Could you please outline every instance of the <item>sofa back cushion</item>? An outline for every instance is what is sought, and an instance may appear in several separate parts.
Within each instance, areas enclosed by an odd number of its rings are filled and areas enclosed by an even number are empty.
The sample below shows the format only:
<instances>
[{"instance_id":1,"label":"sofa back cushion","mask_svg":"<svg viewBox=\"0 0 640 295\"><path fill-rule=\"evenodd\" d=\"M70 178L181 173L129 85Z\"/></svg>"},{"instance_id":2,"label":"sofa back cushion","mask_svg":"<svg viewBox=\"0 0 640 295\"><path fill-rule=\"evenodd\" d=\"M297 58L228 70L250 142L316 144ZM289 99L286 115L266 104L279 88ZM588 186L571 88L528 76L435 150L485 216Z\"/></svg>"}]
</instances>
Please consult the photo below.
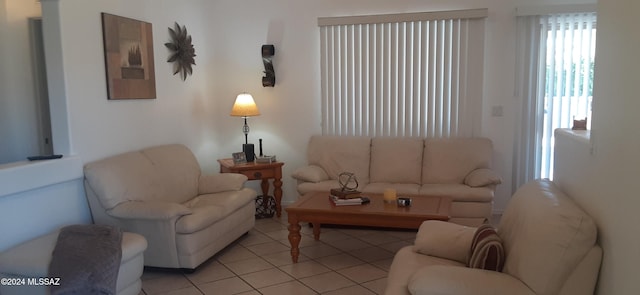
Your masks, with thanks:
<instances>
[{"instance_id":1,"label":"sofa back cushion","mask_svg":"<svg viewBox=\"0 0 640 295\"><path fill-rule=\"evenodd\" d=\"M189 149L181 145L165 145L150 148L140 151L130 152L117 155L93 162L85 165L84 170L85 177L89 186L96 194L103 208L108 210L123 202L137 200L158 200L171 202L182 203L196 196L198 191L198 181L200 174L200 168L195 158Z\"/></svg>"},{"instance_id":2,"label":"sofa back cushion","mask_svg":"<svg viewBox=\"0 0 640 295\"><path fill-rule=\"evenodd\" d=\"M502 239L506 254L506 259L503 272L507 273L519 279L523 282L537 294L557 294L564 283L586 254L596 245L597 229L593 219L577 206L574 202L549 180L536 180L528 183L519 188L511 199L507 208L501 219L498 232Z\"/></svg>"},{"instance_id":3,"label":"sofa back cushion","mask_svg":"<svg viewBox=\"0 0 640 295\"><path fill-rule=\"evenodd\" d=\"M148 148L140 151L154 164L155 176L161 188L162 193L156 199L171 202L183 203L197 196L199 179L201 174L201 169L197 160L189 148L183 145L177 144L165 145Z\"/></svg>"},{"instance_id":4,"label":"sofa back cushion","mask_svg":"<svg viewBox=\"0 0 640 295\"><path fill-rule=\"evenodd\" d=\"M349 136L330 136L316 135L311 137L308 146L308 160L310 165L316 165L323 168L327 173L331 179L337 179L339 174L343 172L351 172L355 174L360 184L364 184L369 183L370 153L371 137Z\"/></svg>"},{"instance_id":5,"label":"sofa back cushion","mask_svg":"<svg viewBox=\"0 0 640 295\"><path fill-rule=\"evenodd\" d=\"M108 210L123 202L137 200L154 199L160 194L159 184L154 176L155 171L151 161L139 152L135 152L130 152L114 156L90 163L85 165L84 170L85 179L90 187L95 193L103 208Z\"/></svg>"},{"instance_id":6,"label":"sofa back cushion","mask_svg":"<svg viewBox=\"0 0 640 295\"><path fill-rule=\"evenodd\" d=\"M425 139L424 152L422 167L422 184L437 184L462 183L467 175L472 171L479 168L490 168L493 150L492 143L488 138L430 138Z\"/></svg>"},{"instance_id":7,"label":"sofa back cushion","mask_svg":"<svg viewBox=\"0 0 640 295\"><path fill-rule=\"evenodd\" d=\"M402 137L377 137L372 139L371 144L371 153L370 182L408 183L421 184L422 155L425 141L421 138Z\"/></svg>"}]
</instances>

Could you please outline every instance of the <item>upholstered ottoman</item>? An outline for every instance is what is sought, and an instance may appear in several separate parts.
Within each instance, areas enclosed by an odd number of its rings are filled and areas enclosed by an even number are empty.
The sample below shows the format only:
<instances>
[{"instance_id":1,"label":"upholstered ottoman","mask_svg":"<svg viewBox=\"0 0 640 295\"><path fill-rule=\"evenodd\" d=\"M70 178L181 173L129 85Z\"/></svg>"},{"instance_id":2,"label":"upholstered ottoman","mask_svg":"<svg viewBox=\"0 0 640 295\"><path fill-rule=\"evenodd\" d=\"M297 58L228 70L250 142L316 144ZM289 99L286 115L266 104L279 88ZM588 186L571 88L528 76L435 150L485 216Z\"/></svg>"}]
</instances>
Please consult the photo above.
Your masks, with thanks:
<instances>
[{"instance_id":1,"label":"upholstered ottoman","mask_svg":"<svg viewBox=\"0 0 640 295\"><path fill-rule=\"evenodd\" d=\"M37 280L41 278L48 278L48 268L52 258L51 254L56 246L59 230L26 242L0 253L0 278L2 282L0 286L0 294L4 295L21 294L49 294L48 280ZM138 295L141 289L141 277L143 270L143 254L147 246L147 240L142 236L134 233L122 232L122 257L117 279L116 287L118 295Z\"/></svg>"}]
</instances>

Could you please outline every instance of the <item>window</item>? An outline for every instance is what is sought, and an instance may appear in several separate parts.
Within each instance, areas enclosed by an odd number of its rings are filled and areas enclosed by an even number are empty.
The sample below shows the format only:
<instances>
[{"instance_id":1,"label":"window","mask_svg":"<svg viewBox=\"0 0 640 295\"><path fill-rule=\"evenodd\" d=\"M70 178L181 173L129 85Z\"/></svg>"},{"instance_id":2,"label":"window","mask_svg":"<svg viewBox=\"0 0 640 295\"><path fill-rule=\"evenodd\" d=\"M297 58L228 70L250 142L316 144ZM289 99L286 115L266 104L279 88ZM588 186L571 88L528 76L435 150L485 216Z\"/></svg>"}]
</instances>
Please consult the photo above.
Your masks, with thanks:
<instances>
[{"instance_id":1,"label":"window","mask_svg":"<svg viewBox=\"0 0 640 295\"><path fill-rule=\"evenodd\" d=\"M322 106L322 134L341 135L390 136L448 137L453 136L472 136L478 123L482 97L484 46L484 24L487 13L487 9L368 16L319 18L321 44Z\"/></svg>"},{"instance_id":2,"label":"window","mask_svg":"<svg viewBox=\"0 0 640 295\"><path fill-rule=\"evenodd\" d=\"M519 15L518 20L517 84L518 97L520 101L522 120L518 129L514 166L515 178L513 190L531 179L540 178L553 178L553 154L554 144L553 131L558 128L571 128L574 120L586 119L589 127L591 120L591 110L596 31L596 12L590 12L591 7L576 7L586 11Z\"/></svg>"},{"instance_id":3,"label":"window","mask_svg":"<svg viewBox=\"0 0 640 295\"><path fill-rule=\"evenodd\" d=\"M542 31L546 34L546 46L544 102L543 130L542 135L543 139L541 173L540 177L553 179L553 131L558 128L571 128L574 119L586 119L589 127L591 122L591 112L596 31L596 13L576 13L574 14L556 14L541 18Z\"/></svg>"}]
</instances>

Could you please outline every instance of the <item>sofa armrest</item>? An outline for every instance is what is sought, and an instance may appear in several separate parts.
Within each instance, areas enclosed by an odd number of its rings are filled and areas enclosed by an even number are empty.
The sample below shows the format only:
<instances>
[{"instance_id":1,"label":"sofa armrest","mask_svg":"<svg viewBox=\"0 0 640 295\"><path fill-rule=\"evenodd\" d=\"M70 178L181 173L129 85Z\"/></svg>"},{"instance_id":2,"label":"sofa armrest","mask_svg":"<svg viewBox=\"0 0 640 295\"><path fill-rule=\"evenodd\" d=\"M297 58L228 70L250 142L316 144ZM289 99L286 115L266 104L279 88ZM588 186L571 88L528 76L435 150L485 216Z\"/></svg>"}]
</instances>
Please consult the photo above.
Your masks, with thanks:
<instances>
[{"instance_id":1,"label":"sofa armrest","mask_svg":"<svg viewBox=\"0 0 640 295\"><path fill-rule=\"evenodd\" d=\"M410 293L414 295L425 295L429 294L446 295L511 295L515 294L522 295L535 295L535 293L519 280L507 274L499 272L456 266L435 265L423 267L411 276L408 286Z\"/></svg>"},{"instance_id":2,"label":"sofa armrest","mask_svg":"<svg viewBox=\"0 0 640 295\"><path fill-rule=\"evenodd\" d=\"M248 177L242 174L232 173L219 173L221 174L202 175L199 180L199 184L198 188L199 194L208 194L221 192L228 191L236 191L242 189L245 183L248 179Z\"/></svg>"},{"instance_id":3,"label":"sofa armrest","mask_svg":"<svg viewBox=\"0 0 640 295\"><path fill-rule=\"evenodd\" d=\"M463 183L472 187L481 187L500 184L502 181L501 177L493 170L488 168L479 168L481 169L476 169L472 171L466 176Z\"/></svg>"},{"instance_id":4,"label":"sofa armrest","mask_svg":"<svg viewBox=\"0 0 640 295\"><path fill-rule=\"evenodd\" d=\"M448 222L433 220L429 220L422 223L417 234L413 248L414 252L420 253L426 255L457 261L461 263L467 264L472 242L476 229L475 227L470 227Z\"/></svg>"},{"instance_id":5,"label":"sofa armrest","mask_svg":"<svg viewBox=\"0 0 640 295\"><path fill-rule=\"evenodd\" d=\"M178 203L174 203L150 201L130 201L121 203L106 212L115 218L130 219L157 220L166 220L184 215L192 214L192 210L183 205Z\"/></svg>"},{"instance_id":6,"label":"sofa armrest","mask_svg":"<svg viewBox=\"0 0 640 295\"><path fill-rule=\"evenodd\" d=\"M293 178L301 181L308 182L313 182L315 183L331 179L325 170L319 166L315 165L309 165L307 166L301 167L295 170L292 175Z\"/></svg>"}]
</instances>

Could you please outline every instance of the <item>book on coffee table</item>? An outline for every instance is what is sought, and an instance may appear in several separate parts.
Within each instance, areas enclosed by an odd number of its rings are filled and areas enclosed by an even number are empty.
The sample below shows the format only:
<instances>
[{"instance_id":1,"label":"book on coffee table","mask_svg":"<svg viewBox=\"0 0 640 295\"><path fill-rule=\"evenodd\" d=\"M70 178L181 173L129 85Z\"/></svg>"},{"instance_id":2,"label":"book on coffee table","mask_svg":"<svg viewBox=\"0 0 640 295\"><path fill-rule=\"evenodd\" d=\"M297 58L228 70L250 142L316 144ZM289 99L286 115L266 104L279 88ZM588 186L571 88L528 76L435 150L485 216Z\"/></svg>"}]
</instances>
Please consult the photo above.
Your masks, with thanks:
<instances>
[{"instance_id":1,"label":"book on coffee table","mask_svg":"<svg viewBox=\"0 0 640 295\"><path fill-rule=\"evenodd\" d=\"M360 191L356 190L343 190L335 188L330 190L330 195L342 199L344 199L359 198L361 193Z\"/></svg>"},{"instance_id":2,"label":"book on coffee table","mask_svg":"<svg viewBox=\"0 0 640 295\"><path fill-rule=\"evenodd\" d=\"M335 196L329 196L330 201L336 206L356 205L360 205L365 204L370 202L370 199L367 197L361 197L345 199L339 198Z\"/></svg>"}]
</instances>

